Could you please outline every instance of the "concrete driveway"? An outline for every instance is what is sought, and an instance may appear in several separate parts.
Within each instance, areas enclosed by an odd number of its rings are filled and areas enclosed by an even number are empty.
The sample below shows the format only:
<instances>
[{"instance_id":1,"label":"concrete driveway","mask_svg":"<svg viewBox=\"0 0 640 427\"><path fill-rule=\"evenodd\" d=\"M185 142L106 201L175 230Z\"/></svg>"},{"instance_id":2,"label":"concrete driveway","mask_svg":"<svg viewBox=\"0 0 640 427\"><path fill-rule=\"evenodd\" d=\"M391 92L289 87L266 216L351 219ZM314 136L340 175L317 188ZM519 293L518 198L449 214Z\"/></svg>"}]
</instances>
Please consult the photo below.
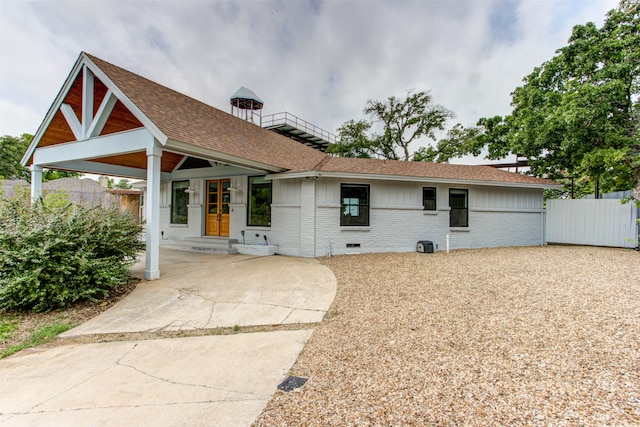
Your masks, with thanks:
<instances>
[{"instance_id":1,"label":"concrete driveway","mask_svg":"<svg viewBox=\"0 0 640 427\"><path fill-rule=\"evenodd\" d=\"M161 268L164 273L159 281L141 283L129 296L96 318L65 333L65 337L100 334L208 329L218 327L296 324L293 330L214 336L204 334L200 336L68 345L27 350L0 361L0 426L68 426L83 425L102 426L143 425L166 426L247 426L252 423L288 372L312 332L313 322L319 322L335 297L336 280L331 271L314 260L278 256L261 258L242 255L214 255L161 250Z\"/></svg>"}]
</instances>

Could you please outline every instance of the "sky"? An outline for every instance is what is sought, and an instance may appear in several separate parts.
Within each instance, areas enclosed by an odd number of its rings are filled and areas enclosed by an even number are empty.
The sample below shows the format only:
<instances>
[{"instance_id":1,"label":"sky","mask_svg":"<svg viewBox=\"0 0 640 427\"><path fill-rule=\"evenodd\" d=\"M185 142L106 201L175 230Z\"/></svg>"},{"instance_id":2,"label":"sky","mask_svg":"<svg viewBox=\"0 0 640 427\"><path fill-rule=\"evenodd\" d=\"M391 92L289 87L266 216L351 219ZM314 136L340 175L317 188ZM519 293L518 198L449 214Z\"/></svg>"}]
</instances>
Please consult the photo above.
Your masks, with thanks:
<instances>
[{"instance_id":1,"label":"sky","mask_svg":"<svg viewBox=\"0 0 640 427\"><path fill-rule=\"evenodd\" d=\"M286 111L333 133L347 120L367 118L362 111L368 100L384 100L391 96L404 97L408 91L429 91L434 101L455 113L447 128L459 122L466 126L474 125L479 118L510 114L510 93L521 84L523 78L554 55L555 50L566 44L574 25L595 22L600 28L607 12L617 6L617 0L353 0L218 1L198 0L163 1L47 0L32 1L0 0L0 135L34 134L82 50L220 109L230 113L229 97L243 85L253 90L264 102L263 115ZM414 149L430 141L420 141Z\"/></svg>"}]
</instances>

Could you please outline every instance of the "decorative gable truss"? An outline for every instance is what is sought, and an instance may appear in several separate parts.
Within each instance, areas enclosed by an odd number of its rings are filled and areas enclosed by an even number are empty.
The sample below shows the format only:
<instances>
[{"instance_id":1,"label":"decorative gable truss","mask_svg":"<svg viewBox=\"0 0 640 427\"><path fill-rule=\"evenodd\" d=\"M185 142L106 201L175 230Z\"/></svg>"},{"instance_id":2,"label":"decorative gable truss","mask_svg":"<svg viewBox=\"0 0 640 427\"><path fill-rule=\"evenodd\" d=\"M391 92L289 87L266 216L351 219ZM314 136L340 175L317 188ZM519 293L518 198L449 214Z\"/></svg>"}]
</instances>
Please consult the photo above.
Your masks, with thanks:
<instances>
[{"instance_id":1,"label":"decorative gable truss","mask_svg":"<svg viewBox=\"0 0 640 427\"><path fill-rule=\"evenodd\" d=\"M77 140L80 141L99 136L103 129L105 124L117 101L116 97L111 90L108 89L95 115L93 113L95 99L94 96L95 76L85 64L82 71L83 72L82 87L82 122L79 121L73 108L70 104L62 103L60 109Z\"/></svg>"},{"instance_id":2,"label":"decorative gable truss","mask_svg":"<svg viewBox=\"0 0 640 427\"><path fill-rule=\"evenodd\" d=\"M167 139L126 96L85 54L81 54L22 160L23 165L29 164L36 169L44 167L143 179L147 178L147 150L163 147ZM183 157L168 152L163 158L162 165L163 172L170 172Z\"/></svg>"}]
</instances>

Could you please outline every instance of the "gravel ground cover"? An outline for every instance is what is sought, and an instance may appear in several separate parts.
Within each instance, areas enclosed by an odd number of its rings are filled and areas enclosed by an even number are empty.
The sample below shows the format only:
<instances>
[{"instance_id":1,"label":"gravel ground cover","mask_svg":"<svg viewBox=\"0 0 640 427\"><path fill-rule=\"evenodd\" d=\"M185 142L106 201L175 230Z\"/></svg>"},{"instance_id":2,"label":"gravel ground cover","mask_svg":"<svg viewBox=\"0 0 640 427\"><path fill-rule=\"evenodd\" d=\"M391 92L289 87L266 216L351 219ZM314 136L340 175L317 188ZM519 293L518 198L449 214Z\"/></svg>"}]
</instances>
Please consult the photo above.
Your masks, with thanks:
<instances>
[{"instance_id":1,"label":"gravel ground cover","mask_svg":"<svg viewBox=\"0 0 640 427\"><path fill-rule=\"evenodd\" d=\"M630 250L587 247L550 246L546 247L466 250L432 254L372 254L331 257L322 260L338 277L337 296L323 323L317 327L290 373L310 379L302 388L288 393L277 391L254 426L343 426L468 425L640 425L640 253Z\"/></svg>"}]
</instances>

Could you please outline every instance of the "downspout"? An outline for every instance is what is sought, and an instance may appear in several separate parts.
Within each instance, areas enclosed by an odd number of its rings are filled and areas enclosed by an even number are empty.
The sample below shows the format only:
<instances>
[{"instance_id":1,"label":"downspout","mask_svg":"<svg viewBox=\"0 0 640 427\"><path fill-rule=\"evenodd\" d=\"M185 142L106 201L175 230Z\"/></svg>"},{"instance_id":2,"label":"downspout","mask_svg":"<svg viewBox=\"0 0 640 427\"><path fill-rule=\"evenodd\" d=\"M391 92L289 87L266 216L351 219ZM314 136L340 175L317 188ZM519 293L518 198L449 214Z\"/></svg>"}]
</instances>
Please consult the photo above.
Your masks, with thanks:
<instances>
[{"instance_id":1,"label":"downspout","mask_svg":"<svg viewBox=\"0 0 640 427\"><path fill-rule=\"evenodd\" d=\"M541 246L544 246L545 244L545 236L546 232L545 227L546 226L545 219L545 210L544 207L541 211Z\"/></svg>"}]
</instances>

